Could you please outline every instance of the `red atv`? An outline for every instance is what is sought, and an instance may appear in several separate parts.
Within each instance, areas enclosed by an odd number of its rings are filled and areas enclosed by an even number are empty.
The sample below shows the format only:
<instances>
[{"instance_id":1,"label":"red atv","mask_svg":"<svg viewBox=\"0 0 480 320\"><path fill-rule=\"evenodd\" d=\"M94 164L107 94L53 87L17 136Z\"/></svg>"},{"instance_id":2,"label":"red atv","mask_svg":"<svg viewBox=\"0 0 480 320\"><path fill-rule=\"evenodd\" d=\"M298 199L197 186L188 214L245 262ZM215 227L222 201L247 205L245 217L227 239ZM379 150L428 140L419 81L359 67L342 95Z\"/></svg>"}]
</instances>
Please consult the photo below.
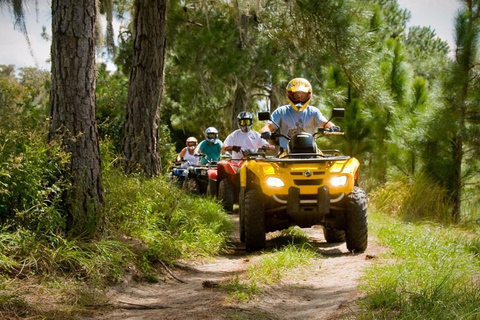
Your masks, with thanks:
<instances>
[{"instance_id":1,"label":"red atv","mask_svg":"<svg viewBox=\"0 0 480 320\"><path fill-rule=\"evenodd\" d=\"M256 154L259 152L265 152L266 150L263 146L257 150L247 149L241 149L241 151L244 155L244 159L240 160L233 160L228 156L223 156L224 160L217 163L216 182L215 184L216 188L214 195L216 194L217 198L223 205L223 207L227 213L233 213L233 205L239 203L240 181L240 169L245 163L249 155Z\"/></svg>"},{"instance_id":2,"label":"red atv","mask_svg":"<svg viewBox=\"0 0 480 320\"><path fill-rule=\"evenodd\" d=\"M218 162L217 167L217 178L216 176L217 196L218 200L220 200L224 208L227 213L233 213L233 204L238 204L238 198L240 186L239 171L240 167L244 164L244 160L233 160L229 159Z\"/></svg>"}]
</instances>

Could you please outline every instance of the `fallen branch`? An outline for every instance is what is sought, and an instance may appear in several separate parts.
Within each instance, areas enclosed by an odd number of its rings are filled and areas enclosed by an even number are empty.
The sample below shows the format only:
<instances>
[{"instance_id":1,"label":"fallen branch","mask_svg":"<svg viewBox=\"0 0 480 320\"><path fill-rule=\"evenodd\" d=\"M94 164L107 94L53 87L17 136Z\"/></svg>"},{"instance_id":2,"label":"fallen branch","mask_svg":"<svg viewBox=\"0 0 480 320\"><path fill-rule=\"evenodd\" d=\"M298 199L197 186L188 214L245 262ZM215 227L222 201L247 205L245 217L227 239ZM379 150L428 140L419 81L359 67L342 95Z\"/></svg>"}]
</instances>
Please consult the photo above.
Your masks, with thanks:
<instances>
[{"instance_id":1,"label":"fallen branch","mask_svg":"<svg viewBox=\"0 0 480 320\"><path fill-rule=\"evenodd\" d=\"M178 281L182 283L187 283L187 282L175 276L169 269L165 264L164 262L160 260L160 262L169 275Z\"/></svg>"},{"instance_id":2,"label":"fallen branch","mask_svg":"<svg viewBox=\"0 0 480 320\"><path fill-rule=\"evenodd\" d=\"M157 304L148 305L142 304L131 303L122 301L118 301L118 303L127 305L125 306L117 306L122 309L137 310L142 310L153 309L151 310L158 309L162 309L171 308L169 307Z\"/></svg>"}]
</instances>

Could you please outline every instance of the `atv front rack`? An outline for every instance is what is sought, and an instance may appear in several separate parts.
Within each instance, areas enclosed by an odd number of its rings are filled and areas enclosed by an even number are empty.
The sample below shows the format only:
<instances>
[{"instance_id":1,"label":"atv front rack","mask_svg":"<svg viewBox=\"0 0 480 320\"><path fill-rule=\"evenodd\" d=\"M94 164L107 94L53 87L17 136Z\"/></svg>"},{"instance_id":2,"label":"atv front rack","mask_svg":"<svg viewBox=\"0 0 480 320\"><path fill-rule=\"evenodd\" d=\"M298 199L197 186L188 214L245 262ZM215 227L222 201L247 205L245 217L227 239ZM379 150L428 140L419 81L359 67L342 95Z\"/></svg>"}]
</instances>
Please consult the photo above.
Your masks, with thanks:
<instances>
[{"instance_id":1,"label":"atv front rack","mask_svg":"<svg viewBox=\"0 0 480 320\"><path fill-rule=\"evenodd\" d=\"M325 156L321 155L303 154L291 154L281 158L274 157L270 158L270 157L262 158L258 157L256 160L267 162L294 163L316 163L320 162L341 161L345 161L350 159L350 156ZM307 156L311 158L301 158ZM293 155L293 158L289 158Z\"/></svg>"}]
</instances>

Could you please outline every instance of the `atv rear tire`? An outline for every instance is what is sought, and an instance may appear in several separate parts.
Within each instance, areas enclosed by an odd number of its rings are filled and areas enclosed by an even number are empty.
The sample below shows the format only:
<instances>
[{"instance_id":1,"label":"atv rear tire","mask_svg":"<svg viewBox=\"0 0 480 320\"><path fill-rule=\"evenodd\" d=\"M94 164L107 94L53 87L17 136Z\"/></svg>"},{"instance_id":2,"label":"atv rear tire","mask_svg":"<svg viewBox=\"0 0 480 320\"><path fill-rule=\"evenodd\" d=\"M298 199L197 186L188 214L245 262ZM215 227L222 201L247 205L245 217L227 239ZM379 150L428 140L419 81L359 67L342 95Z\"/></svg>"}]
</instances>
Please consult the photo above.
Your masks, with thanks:
<instances>
[{"instance_id":1,"label":"atv rear tire","mask_svg":"<svg viewBox=\"0 0 480 320\"><path fill-rule=\"evenodd\" d=\"M367 217L366 194L360 187L354 187L353 191L348 196L346 219L346 230L345 232L347 249L354 253L360 253L366 250L368 242L368 226Z\"/></svg>"},{"instance_id":2,"label":"atv rear tire","mask_svg":"<svg viewBox=\"0 0 480 320\"><path fill-rule=\"evenodd\" d=\"M218 197L221 202L223 205L223 207L227 213L231 214L233 212L233 208L235 197L235 188L233 184L227 179L222 179L219 184Z\"/></svg>"},{"instance_id":3,"label":"atv rear tire","mask_svg":"<svg viewBox=\"0 0 480 320\"><path fill-rule=\"evenodd\" d=\"M247 252L253 252L264 248L266 240L265 229L265 216L263 199L263 195L260 188L254 187L245 190L244 228L246 249Z\"/></svg>"},{"instance_id":4,"label":"atv rear tire","mask_svg":"<svg viewBox=\"0 0 480 320\"><path fill-rule=\"evenodd\" d=\"M325 239L327 243L338 243L345 242L345 232L342 230L335 229L331 228L323 227L323 231Z\"/></svg>"}]
</instances>

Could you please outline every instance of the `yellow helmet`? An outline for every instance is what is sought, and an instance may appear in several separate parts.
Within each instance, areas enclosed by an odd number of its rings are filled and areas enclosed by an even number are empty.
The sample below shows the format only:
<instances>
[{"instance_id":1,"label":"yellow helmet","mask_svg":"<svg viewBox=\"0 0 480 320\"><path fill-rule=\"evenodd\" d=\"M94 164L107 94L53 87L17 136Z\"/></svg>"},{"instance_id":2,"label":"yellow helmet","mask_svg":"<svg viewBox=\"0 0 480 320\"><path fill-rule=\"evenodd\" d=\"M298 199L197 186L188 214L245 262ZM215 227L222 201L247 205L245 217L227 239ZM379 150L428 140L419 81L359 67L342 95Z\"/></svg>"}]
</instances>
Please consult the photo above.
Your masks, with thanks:
<instances>
[{"instance_id":1,"label":"yellow helmet","mask_svg":"<svg viewBox=\"0 0 480 320\"><path fill-rule=\"evenodd\" d=\"M309 81L303 78L293 78L288 84L286 88L287 96L289 100L290 104L295 111L300 112L304 110L307 106L312 96L312 87ZM294 95L296 92L300 92L307 93L301 99L295 98Z\"/></svg>"}]
</instances>

